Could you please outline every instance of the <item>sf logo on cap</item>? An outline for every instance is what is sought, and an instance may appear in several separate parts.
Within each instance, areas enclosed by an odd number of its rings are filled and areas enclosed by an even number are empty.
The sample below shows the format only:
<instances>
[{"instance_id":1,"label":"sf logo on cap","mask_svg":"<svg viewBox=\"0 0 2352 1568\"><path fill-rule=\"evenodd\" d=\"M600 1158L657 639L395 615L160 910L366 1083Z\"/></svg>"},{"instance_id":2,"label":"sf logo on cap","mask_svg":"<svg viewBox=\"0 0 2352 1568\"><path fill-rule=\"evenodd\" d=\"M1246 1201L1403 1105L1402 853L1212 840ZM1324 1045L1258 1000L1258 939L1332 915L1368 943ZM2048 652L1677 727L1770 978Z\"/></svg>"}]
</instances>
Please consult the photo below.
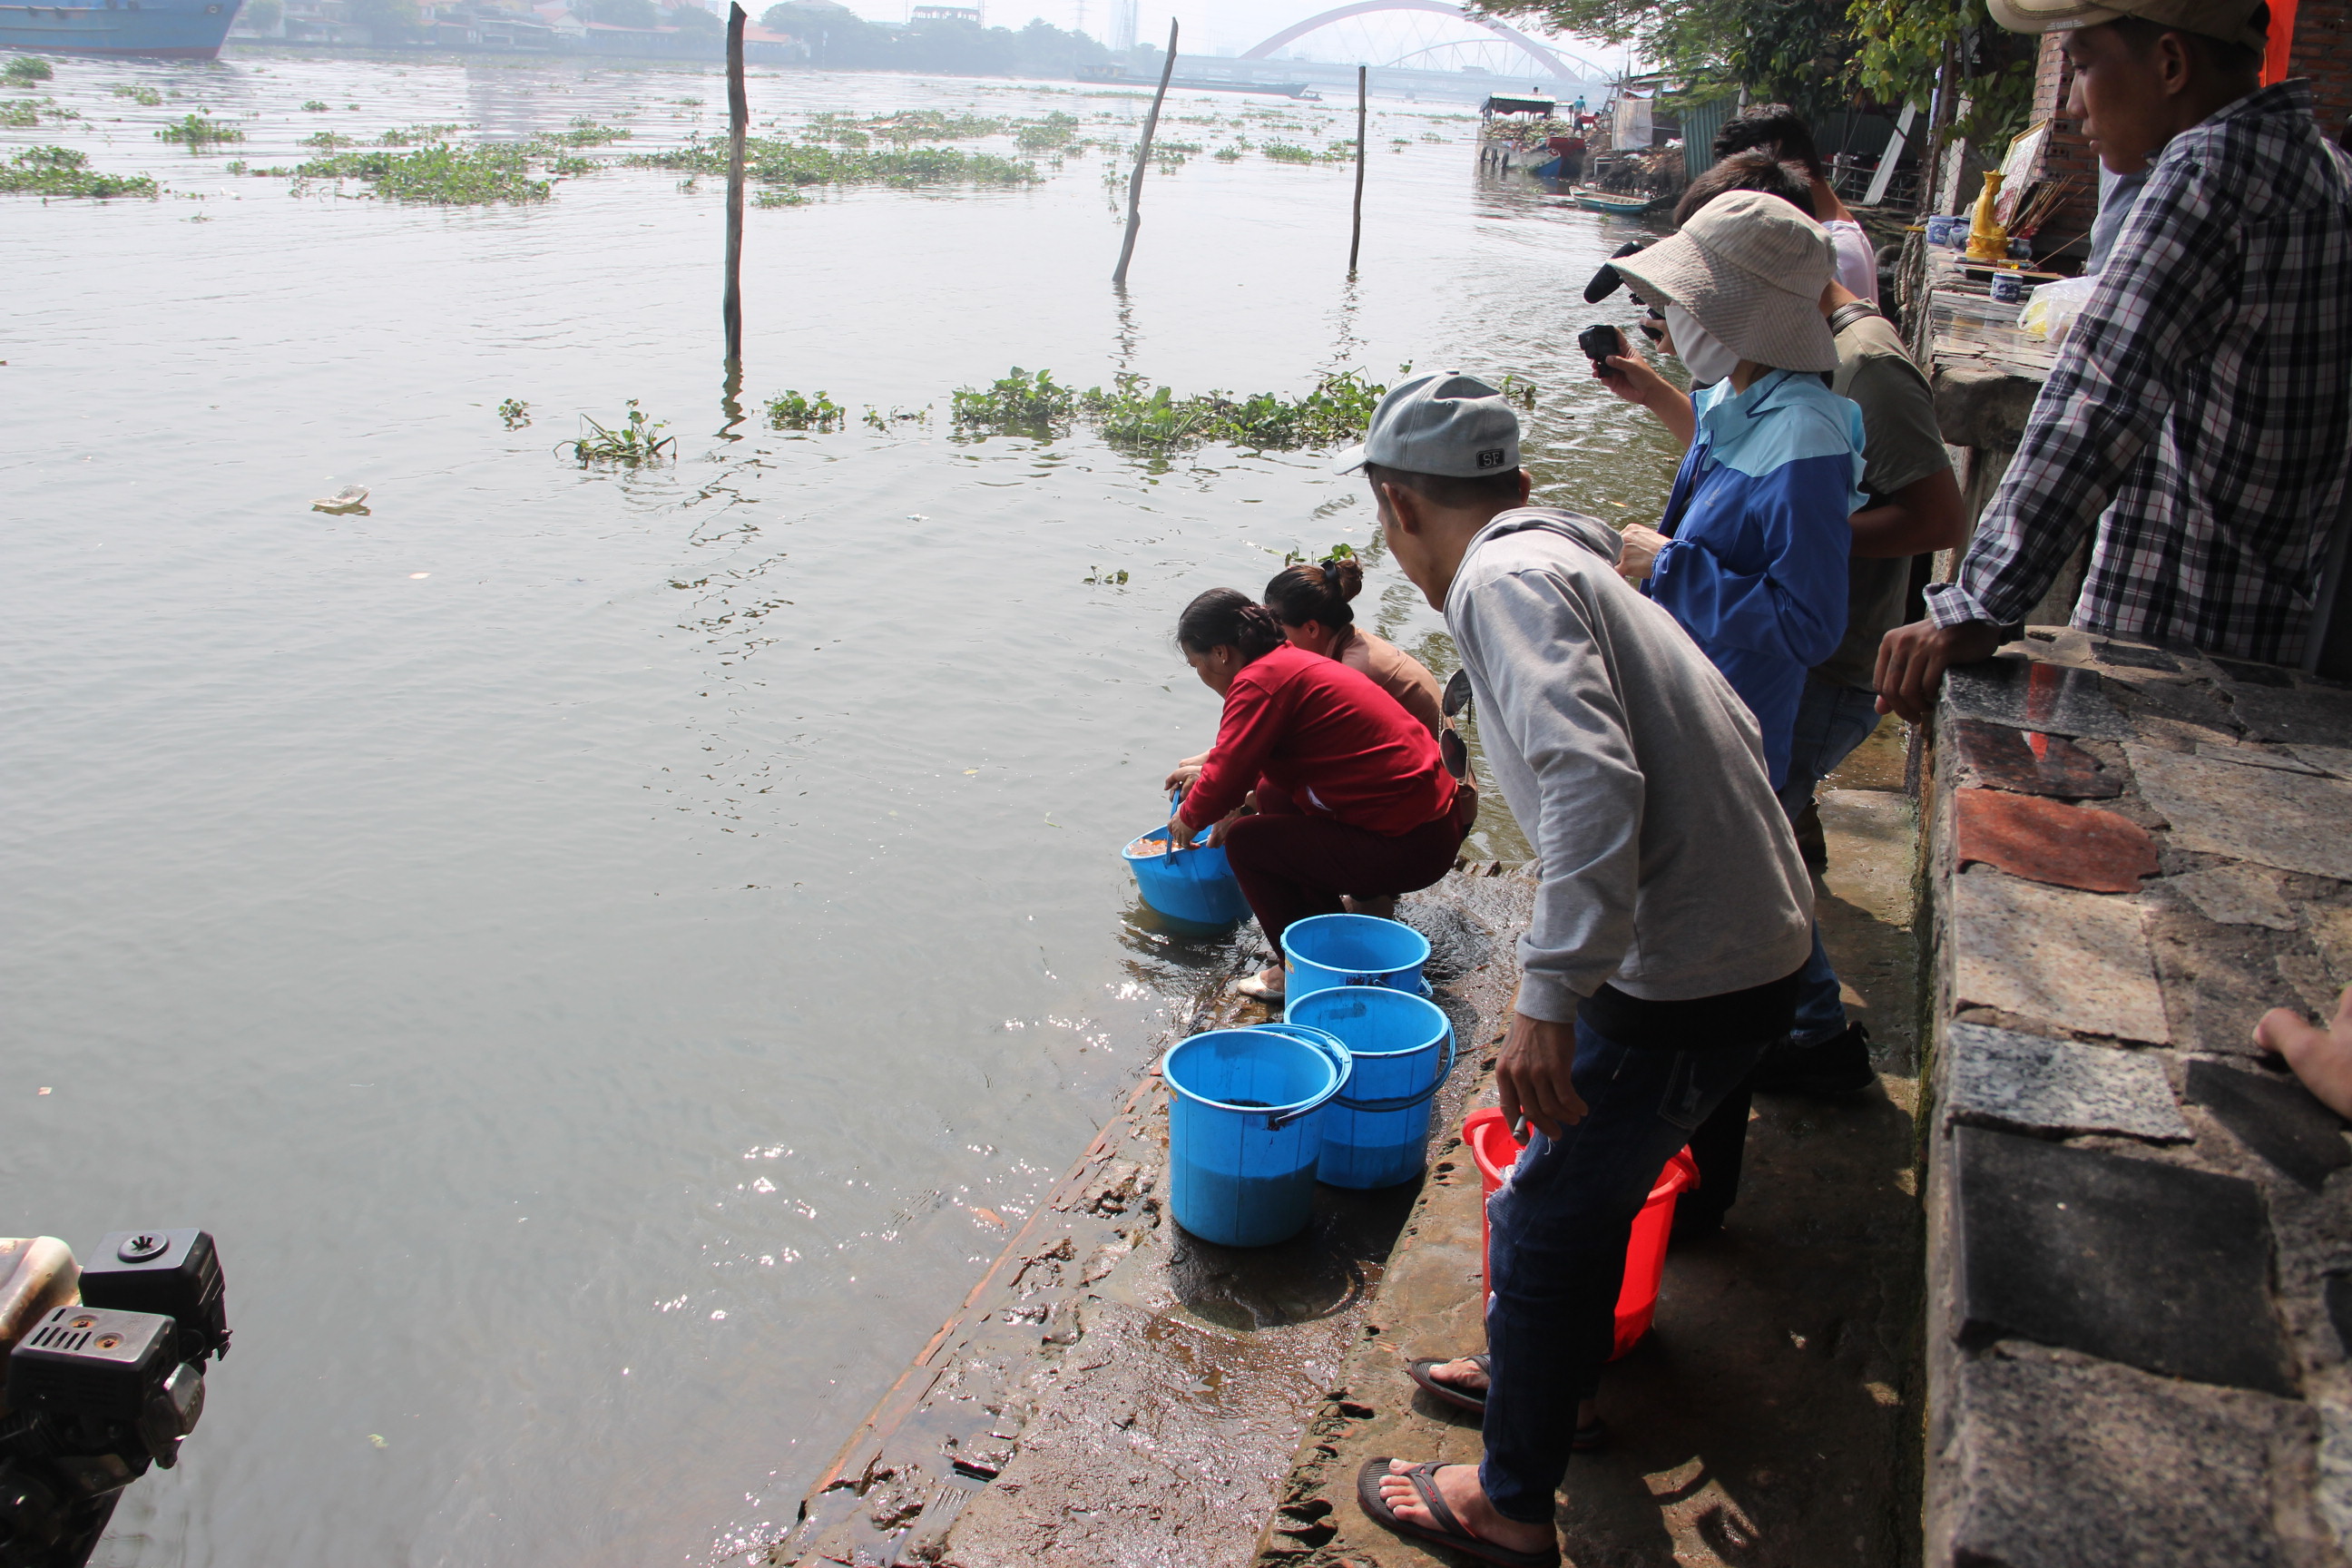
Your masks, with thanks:
<instances>
[{"instance_id":1,"label":"sf logo on cap","mask_svg":"<svg viewBox=\"0 0 2352 1568\"><path fill-rule=\"evenodd\" d=\"M1476 466L1481 469L1498 468L1503 466L1506 454L1504 449L1496 449L1481 450L1476 455Z\"/></svg>"}]
</instances>

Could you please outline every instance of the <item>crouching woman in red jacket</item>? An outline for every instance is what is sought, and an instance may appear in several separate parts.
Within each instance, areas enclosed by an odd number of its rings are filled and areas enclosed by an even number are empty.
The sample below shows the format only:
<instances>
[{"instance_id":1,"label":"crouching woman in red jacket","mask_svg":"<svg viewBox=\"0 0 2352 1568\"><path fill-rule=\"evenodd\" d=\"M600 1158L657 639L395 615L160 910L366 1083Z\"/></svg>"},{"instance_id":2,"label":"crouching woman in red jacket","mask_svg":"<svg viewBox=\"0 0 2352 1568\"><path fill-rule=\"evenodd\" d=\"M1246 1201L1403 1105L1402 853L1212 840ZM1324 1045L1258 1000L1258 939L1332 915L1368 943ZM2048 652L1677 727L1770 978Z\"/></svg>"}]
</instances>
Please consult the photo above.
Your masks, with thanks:
<instances>
[{"instance_id":1,"label":"crouching woman in red jacket","mask_svg":"<svg viewBox=\"0 0 2352 1568\"><path fill-rule=\"evenodd\" d=\"M1171 842L1185 843L1209 824L1278 958L1284 930L1297 919L1342 910L1341 897L1393 895L1429 887L1447 873L1471 820L1456 807L1459 790L1430 731L1368 677L1339 661L1290 646L1273 613L1235 590L1216 588L1195 598L1179 619L1179 647L1203 683L1224 699L1217 739L1171 820ZM1278 964L1238 984L1241 994L1271 1003L1282 1000L1285 970Z\"/></svg>"}]
</instances>

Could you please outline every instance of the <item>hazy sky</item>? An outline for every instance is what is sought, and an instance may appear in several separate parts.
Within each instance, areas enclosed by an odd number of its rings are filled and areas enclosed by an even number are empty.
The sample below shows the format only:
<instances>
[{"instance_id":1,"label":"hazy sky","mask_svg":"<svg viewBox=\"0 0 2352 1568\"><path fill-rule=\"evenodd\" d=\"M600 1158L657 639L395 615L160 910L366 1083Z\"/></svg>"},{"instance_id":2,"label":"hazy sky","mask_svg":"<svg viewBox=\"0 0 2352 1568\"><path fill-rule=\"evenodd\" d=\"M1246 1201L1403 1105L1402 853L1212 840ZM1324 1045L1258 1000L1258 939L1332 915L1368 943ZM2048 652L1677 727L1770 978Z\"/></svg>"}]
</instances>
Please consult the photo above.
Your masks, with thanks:
<instances>
[{"instance_id":1,"label":"hazy sky","mask_svg":"<svg viewBox=\"0 0 2352 1568\"><path fill-rule=\"evenodd\" d=\"M1147 38L1162 39L1171 16L1180 22L1184 53L1240 52L1290 24L1332 7L1339 0L1140 0L1139 33ZM1020 26L1034 16L1062 27L1079 27L1097 37L1108 37L1114 0L982 0L991 26ZM842 0L852 9L877 21L903 21L908 14L910 0ZM1614 65L1620 55L1607 46L1567 45L1584 58ZM1432 17L1400 18L1397 26L1428 28L1444 25ZM1310 37L1299 46L1314 54L1316 41Z\"/></svg>"}]
</instances>

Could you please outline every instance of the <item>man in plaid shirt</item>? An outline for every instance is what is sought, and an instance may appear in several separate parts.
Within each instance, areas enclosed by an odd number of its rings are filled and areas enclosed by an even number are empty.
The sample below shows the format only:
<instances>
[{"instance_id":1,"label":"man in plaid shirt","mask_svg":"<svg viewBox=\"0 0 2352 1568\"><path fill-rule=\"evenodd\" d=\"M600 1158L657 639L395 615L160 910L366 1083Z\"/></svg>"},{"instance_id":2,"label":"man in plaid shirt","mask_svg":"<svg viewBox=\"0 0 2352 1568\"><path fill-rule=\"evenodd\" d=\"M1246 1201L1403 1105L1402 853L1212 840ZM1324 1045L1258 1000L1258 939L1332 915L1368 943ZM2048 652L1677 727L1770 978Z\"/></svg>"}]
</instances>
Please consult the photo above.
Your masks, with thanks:
<instances>
[{"instance_id":1,"label":"man in plaid shirt","mask_svg":"<svg viewBox=\"0 0 2352 1568\"><path fill-rule=\"evenodd\" d=\"M1928 588L1929 619L1888 633L1874 675L1882 709L1916 721L1932 706L1946 667L1989 657L2044 594L2089 527L2098 530L2074 624L2153 638L2172 637L2227 657L2284 664L2303 657L2326 553L2352 466L2352 157L2328 143L2315 121L2307 82L2258 85L2267 7L2237 0L1990 0L1994 18L2016 31L2070 28L2063 46L2074 72L2070 105L2109 171L2127 174L2154 161L2146 184L2032 410L2017 455L1983 514L1955 582Z\"/></svg>"}]
</instances>

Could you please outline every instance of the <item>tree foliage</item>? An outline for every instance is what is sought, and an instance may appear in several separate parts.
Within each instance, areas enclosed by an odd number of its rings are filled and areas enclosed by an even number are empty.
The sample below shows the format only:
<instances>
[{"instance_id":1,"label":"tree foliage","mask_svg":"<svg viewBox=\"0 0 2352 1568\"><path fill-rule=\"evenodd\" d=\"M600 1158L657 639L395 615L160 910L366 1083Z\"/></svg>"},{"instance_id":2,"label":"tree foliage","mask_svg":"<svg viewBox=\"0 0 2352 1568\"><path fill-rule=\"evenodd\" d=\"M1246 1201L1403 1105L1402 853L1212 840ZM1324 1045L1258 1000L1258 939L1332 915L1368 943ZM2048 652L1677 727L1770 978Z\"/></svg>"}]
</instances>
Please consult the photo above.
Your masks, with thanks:
<instances>
[{"instance_id":1,"label":"tree foliage","mask_svg":"<svg viewBox=\"0 0 2352 1568\"><path fill-rule=\"evenodd\" d=\"M2030 98L2035 40L2006 32L1990 21L1983 0L1477 0L1477 8L1495 16L1528 20L1556 30L1634 47L1644 64L1670 74L1694 100L1744 86L1755 99L1788 102L1811 117L1851 105L1863 94L1889 110L1908 101L1925 106L1951 43L1959 96L1970 101L1970 112L1954 126L1959 133L1988 139L2015 128Z\"/></svg>"}]
</instances>

